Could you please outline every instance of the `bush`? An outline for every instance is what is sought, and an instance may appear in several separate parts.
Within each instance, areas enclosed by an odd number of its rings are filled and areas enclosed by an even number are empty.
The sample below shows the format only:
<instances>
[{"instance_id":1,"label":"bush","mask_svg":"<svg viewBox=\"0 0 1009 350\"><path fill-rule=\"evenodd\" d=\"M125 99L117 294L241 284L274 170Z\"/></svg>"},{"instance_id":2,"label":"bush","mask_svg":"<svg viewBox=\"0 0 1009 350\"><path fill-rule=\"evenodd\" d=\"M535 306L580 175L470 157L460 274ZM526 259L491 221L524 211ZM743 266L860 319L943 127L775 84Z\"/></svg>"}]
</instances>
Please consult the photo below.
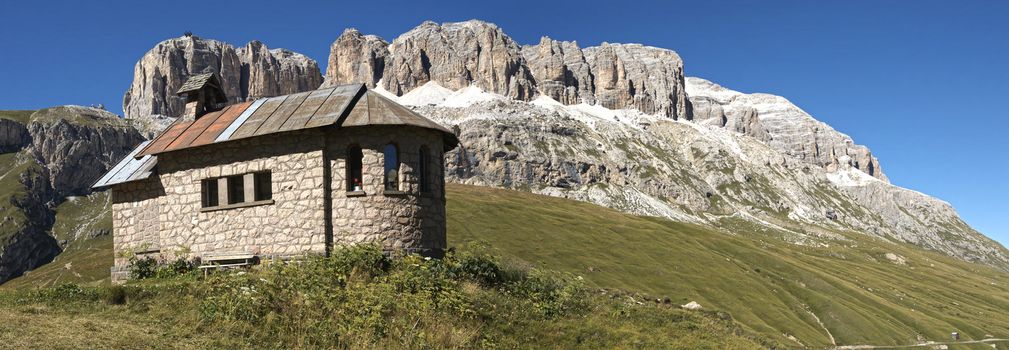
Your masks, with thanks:
<instances>
[{"instance_id":1,"label":"bush","mask_svg":"<svg viewBox=\"0 0 1009 350\"><path fill-rule=\"evenodd\" d=\"M138 258L134 256L129 259L129 275L130 279L137 280L149 278L170 278L190 274L196 269L197 265L194 261L191 261L184 258L179 258L166 264L160 264L157 260L151 257Z\"/></svg>"},{"instance_id":2,"label":"bush","mask_svg":"<svg viewBox=\"0 0 1009 350\"><path fill-rule=\"evenodd\" d=\"M130 279L136 280L149 278L154 276L157 268L157 262L153 257L138 258L134 256L129 259L129 275Z\"/></svg>"}]
</instances>

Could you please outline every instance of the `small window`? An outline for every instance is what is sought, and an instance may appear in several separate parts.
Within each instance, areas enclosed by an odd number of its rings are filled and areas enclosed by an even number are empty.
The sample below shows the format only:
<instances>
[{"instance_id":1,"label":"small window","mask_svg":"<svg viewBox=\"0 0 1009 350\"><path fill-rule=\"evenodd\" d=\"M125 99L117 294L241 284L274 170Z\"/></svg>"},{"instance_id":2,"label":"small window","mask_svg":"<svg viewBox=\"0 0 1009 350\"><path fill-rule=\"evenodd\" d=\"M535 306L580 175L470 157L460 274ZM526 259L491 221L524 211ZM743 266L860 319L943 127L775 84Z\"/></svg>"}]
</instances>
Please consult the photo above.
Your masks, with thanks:
<instances>
[{"instance_id":1,"label":"small window","mask_svg":"<svg viewBox=\"0 0 1009 350\"><path fill-rule=\"evenodd\" d=\"M421 147L419 151L419 160L417 172L418 172L418 178L420 190L422 192L430 192L428 154L429 153L427 147Z\"/></svg>"},{"instance_id":2,"label":"small window","mask_svg":"<svg viewBox=\"0 0 1009 350\"><path fill-rule=\"evenodd\" d=\"M346 187L347 191L363 191L362 182L363 182L362 175L362 164L363 154L361 148L356 146L352 146L347 150L346 167L346 173L347 171L346 180L347 182Z\"/></svg>"},{"instance_id":3,"label":"small window","mask_svg":"<svg viewBox=\"0 0 1009 350\"><path fill-rule=\"evenodd\" d=\"M384 176L385 190L390 190L394 191L399 189L399 163L397 147L393 144L387 144L384 149Z\"/></svg>"},{"instance_id":4,"label":"small window","mask_svg":"<svg viewBox=\"0 0 1009 350\"><path fill-rule=\"evenodd\" d=\"M239 175L237 176L230 176L227 178L228 196L228 204L234 204L241 203L245 201L245 196L243 180L243 176Z\"/></svg>"},{"instance_id":5,"label":"small window","mask_svg":"<svg viewBox=\"0 0 1009 350\"><path fill-rule=\"evenodd\" d=\"M214 207L219 205L219 200L218 183L217 179L205 179L201 181L202 195L202 206L205 208L210 207Z\"/></svg>"},{"instance_id":6,"label":"small window","mask_svg":"<svg viewBox=\"0 0 1009 350\"><path fill-rule=\"evenodd\" d=\"M255 201L263 201L272 199L272 174L269 172L259 172L254 174Z\"/></svg>"}]
</instances>

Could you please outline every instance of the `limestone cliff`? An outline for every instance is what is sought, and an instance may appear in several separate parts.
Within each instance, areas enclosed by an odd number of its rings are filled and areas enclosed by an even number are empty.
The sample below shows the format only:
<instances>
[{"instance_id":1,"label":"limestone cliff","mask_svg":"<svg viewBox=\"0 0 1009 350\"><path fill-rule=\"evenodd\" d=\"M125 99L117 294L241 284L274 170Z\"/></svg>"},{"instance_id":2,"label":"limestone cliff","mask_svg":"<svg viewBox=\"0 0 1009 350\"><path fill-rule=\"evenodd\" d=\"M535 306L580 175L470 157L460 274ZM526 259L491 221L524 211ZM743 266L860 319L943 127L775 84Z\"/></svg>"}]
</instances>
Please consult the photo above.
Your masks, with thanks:
<instances>
[{"instance_id":1,"label":"limestone cliff","mask_svg":"<svg viewBox=\"0 0 1009 350\"><path fill-rule=\"evenodd\" d=\"M400 96L430 81L455 91L473 84L482 89L515 99L530 100L535 92L533 79L523 59L520 46L495 25L479 21L439 24L428 21L396 38L389 47L390 56L387 61L383 75L384 88Z\"/></svg>"},{"instance_id":2,"label":"limestone cliff","mask_svg":"<svg viewBox=\"0 0 1009 350\"><path fill-rule=\"evenodd\" d=\"M0 153L11 152L22 148L30 143L31 138L25 125L10 119L0 119Z\"/></svg>"},{"instance_id":3,"label":"limestone cliff","mask_svg":"<svg viewBox=\"0 0 1009 350\"><path fill-rule=\"evenodd\" d=\"M286 94L316 89L323 81L317 62L303 55L281 49L271 50L256 40L237 50L229 44L214 40L202 39L196 36L187 36L162 41L144 55L135 65L133 82L124 96L123 109L127 118L146 120L142 125L147 128L150 134L162 129L175 117L181 114L185 100L174 93L191 75L211 71L218 72L226 95L231 103L254 98Z\"/></svg>"},{"instance_id":4,"label":"limestone cliff","mask_svg":"<svg viewBox=\"0 0 1009 350\"><path fill-rule=\"evenodd\" d=\"M696 119L700 120L715 117L720 113L734 116L735 121L727 127L763 140L771 146L787 155L830 170L835 170L844 163L881 180L887 180L878 161L867 147L855 144L850 137L835 130L827 124L817 120L801 109L782 97L768 94L745 94L727 89L704 79L691 77L686 79L686 89L691 98Z\"/></svg>"},{"instance_id":5,"label":"limestone cliff","mask_svg":"<svg viewBox=\"0 0 1009 350\"><path fill-rule=\"evenodd\" d=\"M360 83L365 84L370 88L375 88L382 77L389 54L387 42L374 35L364 35L355 29L347 29L337 40L332 43L326 73L326 81L324 85L336 85L350 83Z\"/></svg>"}]
</instances>

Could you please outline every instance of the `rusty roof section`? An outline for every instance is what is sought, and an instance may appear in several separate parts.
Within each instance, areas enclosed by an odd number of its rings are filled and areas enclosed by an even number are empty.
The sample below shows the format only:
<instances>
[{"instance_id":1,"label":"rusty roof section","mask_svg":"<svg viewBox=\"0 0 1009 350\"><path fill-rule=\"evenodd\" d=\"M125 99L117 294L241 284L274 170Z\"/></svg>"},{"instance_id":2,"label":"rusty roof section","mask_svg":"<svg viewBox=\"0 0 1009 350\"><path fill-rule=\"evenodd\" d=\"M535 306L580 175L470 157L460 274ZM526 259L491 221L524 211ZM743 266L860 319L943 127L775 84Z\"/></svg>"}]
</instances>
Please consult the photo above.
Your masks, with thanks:
<instances>
[{"instance_id":1,"label":"rusty roof section","mask_svg":"<svg viewBox=\"0 0 1009 350\"><path fill-rule=\"evenodd\" d=\"M177 120L134 156L140 157L216 143L282 132L335 125L342 127L353 127L371 125L407 125L436 130L443 133L446 150L456 147L459 141L450 130L379 94L369 90L362 84L351 84L282 96L261 99L228 106L221 110L209 113L193 121Z\"/></svg>"}]
</instances>

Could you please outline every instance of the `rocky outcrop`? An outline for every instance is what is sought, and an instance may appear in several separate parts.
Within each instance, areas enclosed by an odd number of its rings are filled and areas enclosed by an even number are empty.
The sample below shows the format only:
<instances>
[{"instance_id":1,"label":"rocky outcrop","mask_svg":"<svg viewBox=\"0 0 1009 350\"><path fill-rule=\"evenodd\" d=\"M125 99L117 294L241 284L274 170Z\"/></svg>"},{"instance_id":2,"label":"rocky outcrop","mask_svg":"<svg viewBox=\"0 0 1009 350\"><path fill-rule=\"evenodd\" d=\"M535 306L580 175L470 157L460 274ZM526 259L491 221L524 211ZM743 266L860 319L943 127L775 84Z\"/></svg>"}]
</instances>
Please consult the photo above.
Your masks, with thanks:
<instances>
[{"instance_id":1,"label":"rocky outcrop","mask_svg":"<svg viewBox=\"0 0 1009 350\"><path fill-rule=\"evenodd\" d=\"M84 195L90 192L90 186L109 169L117 163L137 145L144 140L143 136L126 120L104 110L78 106L61 106L36 111L28 128L33 140L30 150L39 164L43 166L48 175L48 181L53 191L53 200L70 196Z\"/></svg>"},{"instance_id":2,"label":"rocky outcrop","mask_svg":"<svg viewBox=\"0 0 1009 350\"><path fill-rule=\"evenodd\" d=\"M24 147L30 143L31 139L26 126L14 120L4 119L0 118L0 153L5 153L18 150Z\"/></svg>"},{"instance_id":3,"label":"rocky outcrop","mask_svg":"<svg viewBox=\"0 0 1009 350\"><path fill-rule=\"evenodd\" d=\"M316 89L322 82L321 73L316 62L302 55L285 50L271 50L256 40L237 50L229 44L214 40L202 39L196 36L187 36L162 41L144 55L135 65L133 82L124 96L123 108L127 118L154 120L158 122L143 124L155 129L164 126L173 118L181 114L184 108L184 98L177 96L176 91L190 76L208 71L217 71L229 102L238 102L253 98L285 94Z\"/></svg>"},{"instance_id":4,"label":"rocky outcrop","mask_svg":"<svg viewBox=\"0 0 1009 350\"><path fill-rule=\"evenodd\" d=\"M363 35L356 29L351 28L344 31L337 40L332 43L326 73L326 81L324 85L329 86L350 83L360 83L365 84L370 88L375 88L382 77L389 54L387 42L374 35Z\"/></svg>"},{"instance_id":5,"label":"rocky outcrop","mask_svg":"<svg viewBox=\"0 0 1009 350\"><path fill-rule=\"evenodd\" d=\"M591 68L582 51L575 42L557 41L544 36L538 45L523 46L522 52L536 81L539 93L548 96L557 101L567 105L582 103L595 104L595 87Z\"/></svg>"},{"instance_id":6,"label":"rocky outcrop","mask_svg":"<svg viewBox=\"0 0 1009 350\"><path fill-rule=\"evenodd\" d=\"M796 244L809 245L833 244L845 239L833 232L856 232L920 246L968 261L976 261L1009 270L1009 251L967 226L948 203L890 184L854 167L858 160L848 155L837 156L834 168L817 166L787 154L766 140L773 135L762 129L761 107L720 105L728 109L725 126L694 121L678 121L630 110L610 110L537 101L533 103L501 99L457 107L418 103L416 111L458 131L461 146L446 155L447 181L516 189L591 202L628 212L714 226L743 220L776 232Z\"/></svg>"},{"instance_id":7,"label":"rocky outcrop","mask_svg":"<svg viewBox=\"0 0 1009 350\"><path fill-rule=\"evenodd\" d=\"M574 42L557 41L544 37L539 44L521 47L494 24L472 20L466 22L438 24L428 21L398 37L388 46L378 37L362 34L355 30L347 30L332 44L326 81L328 85L358 82L374 86L381 80L384 89L399 97L432 81L452 91L471 86L517 100L531 100L539 93L565 104L597 104L612 109L633 108L646 113L678 118L687 116L687 98L683 86L683 62L674 51L634 44L608 44L582 49Z\"/></svg>"},{"instance_id":8,"label":"rocky outcrop","mask_svg":"<svg viewBox=\"0 0 1009 350\"><path fill-rule=\"evenodd\" d=\"M473 20L468 22L438 24L428 21L395 39L389 47L390 56L386 63L383 78L384 88L397 95L401 95L430 81L436 82L442 86L454 90L474 85L484 90L519 100L531 100L535 94L534 80L523 59L520 47L498 27L489 23Z\"/></svg>"},{"instance_id":9,"label":"rocky outcrop","mask_svg":"<svg viewBox=\"0 0 1009 350\"><path fill-rule=\"evenodd\" d=\"M611 109L632 108L648 114L656 114L676 118L686 116L687 95L683 86L683 62L677 54L670 50L651 47L635 44L612 44L604 43L598 47L591 47L584 50L586 58L590 64L595 78L595 93L598 104Z\"/></svg>"},{"instance_id":10,"label":"rocky outcrop","mask_svg":"<svg viewBox=\"0 0 1009 350\"><path fill-rule=\"evenodd\" d=\"M707 118L711 111L720 108L727 117L726 126L730 129L757 137L784 154L829 170L837 169L841 163L849 164L853 167L876 178L886 181L886 177L881 168L878 161L865 146L855 144L849 136L835 130L828 125L816 119L783 97L767 94L745 94L725 88L701 78L689 77L686 81L686 90L691 97L695 119Z\"/></svg>"},{"instance_id":11,"label":"rocky outcrop","mask_svg":"<svg viewBox=\"0 0 1009 350\"><path fill-rule=\"evenodd\" d=\"M763 142L769 142L772 138L760 121L757 110L749 107L741 107L732 110L726 115L724 127L738 133L751 136Z\"/></svg>"},{"instance_id":12,"label":"rocky outcrop","mask_svg":"<svg viewBox=\"0 0 1009 350\"><path fill-rule=\"evenodd\" d=\"M244 100L283 95L317 89L322 83L322 77L316 62L304 55L283 49L269 49L262 43L258 41L252 41L242 48L236 50L241 66L239 87L241 91L240 99Z\"/></svg>"},{"instance_id":13,"label":"rocky outcrop","mask_svg":"<svg viewBox=\"0 0 1009 350\"><path fill-rule=\"evenodd\" d=\"M133 82L125 94L123 108L126 118L146 118L153 115L175 117L182 113L185 101L175 93L191 75L209 71L217 72L226 95L231 102L237 102L242 99L240 79L241 63L235 50L231 45L219 41L202 39L195 36L189 36L162 41L144 55L135 65Z\"/></svg>"}]
</instances>

